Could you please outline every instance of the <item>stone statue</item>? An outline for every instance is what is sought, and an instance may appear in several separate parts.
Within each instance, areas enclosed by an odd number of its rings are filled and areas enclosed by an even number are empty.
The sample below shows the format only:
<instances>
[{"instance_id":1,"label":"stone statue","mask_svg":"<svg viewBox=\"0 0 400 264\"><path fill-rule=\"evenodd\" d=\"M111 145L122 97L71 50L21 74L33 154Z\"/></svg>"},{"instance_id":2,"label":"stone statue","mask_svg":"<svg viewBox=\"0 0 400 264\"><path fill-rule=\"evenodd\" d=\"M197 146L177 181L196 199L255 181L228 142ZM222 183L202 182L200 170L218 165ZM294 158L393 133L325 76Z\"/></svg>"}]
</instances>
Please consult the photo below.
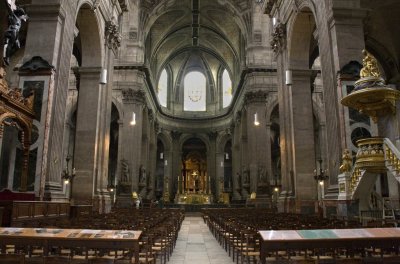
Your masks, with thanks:
<instances>
[{"instance_id":1,"label":"stone statue","mask_svg":"<svg viewBox=\"0 0 400 264\"><path fill-rule=\"evenodd\" d=\"M122 161L121 159L121 171L120 182L125 183L130 182L130 173L129 166L127 160L123 159Z\"/></svg>"},{"instance_id":2,"label":"stone statue","mask_svg":"<svg viewBox=\"0 0 400 264\"><path fill-rule=\"evenodd\" d=\"M236 178L238 183L237 187L238 187L239 190L241 187L241 182L242 184L241 179L241 174L239 172L236 174Z\"/></svg>"},{"instance_id":3,"label":"stone statue","mask_svg":"<svg viewBox=\"0 0 400 264\"><path fill-rule=\"evenodd\" d=\"M347 149L346 148L343 152L342 159L342 163L339 169L341 173L348 172L350 172L352 168L352 158L349 150Z\"/></svg>"},{"instance_id":4,"label":"stone statue","mask_svg":"<svg viewBox=\"0 0 400 264\"><path fill-rule=\"evenodd\" d=\"M361 78L372 77L380 78L381 76L377 61L370 53L365 50L363 50L364 59L363 60L363 67L360 72L360 76Z\"/></svg>"},{"instance_id":5,"label":"stone statue","mask_svg":"<svg viewBox=\"0 0 400 264\"><path fill-rule=\"evenodd\" d=\"M250 176L249 173L249 169L245 166L243 166L243 170L242 172L243 178L243 182L244 184L248 184L250 180L249 177Z\"/></svg>"},{"instance_id":6,"label":"stone statue","mask_svg":"<svg viewBox=\"0 0 400 264\"><path fill-rule=\"evenodd\" d=\"M266 171L265 166L259 166L258 169L258 177L259 181L263 183L267 182Z\"/></svg>"},{"instance_id":7,"label":"stone statue","mask_svg":"<svg viewBox=\"0 0 400 264\"><path fill-rule=\"evenodd\" d=\"M146 181L146 171L143 165L140 165L139 172L139 183L144 183L145 185Z\"/></svg>"},{"instance_id":8,"label":"stone statue","mask_svg":"<svg viewBox=\"0 0 400 264\"><path fill-rule=\"evenodd\" d=\"M9 66L9 61L11 56L15 50L20 48L19 36L19 32L21 27L22 21L26 21L28 18L25 12L22 8L18 7L14 10L12 9L10 5L7 0L7 9L9 14L8 17L8 27L4 35L4 41L3 60L5 65Z\"/></svg>"}]
</instances>

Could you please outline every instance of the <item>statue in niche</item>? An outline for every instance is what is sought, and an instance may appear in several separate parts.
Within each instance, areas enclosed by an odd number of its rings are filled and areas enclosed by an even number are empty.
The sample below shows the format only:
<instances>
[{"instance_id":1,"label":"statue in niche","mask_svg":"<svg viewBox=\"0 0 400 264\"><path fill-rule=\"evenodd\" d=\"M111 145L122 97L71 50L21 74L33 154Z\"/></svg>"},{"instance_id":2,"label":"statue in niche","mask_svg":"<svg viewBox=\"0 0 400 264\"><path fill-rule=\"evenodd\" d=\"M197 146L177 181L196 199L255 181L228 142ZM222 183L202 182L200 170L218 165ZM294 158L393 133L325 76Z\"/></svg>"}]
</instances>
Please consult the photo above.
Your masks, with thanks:
<instances>
[{"instance_id":1,"label":"statue in niche","mask_svg":"<svg viewBox=\"0 0 400 264\"><path fill-rule=\"evenodd\" d=\"M242 171L243 179L243 183L245 184L249 184L250 180L249 169L245 166L244 165Z\"/></svg>"},{"instance_id":2,"label":"statue in niche","mask_svg":"<svg viewBox=\"0 0 400 264\"><path fill-rule=\"evenodd\" d=\"M267 181L267 177L266 170L265 166L258 166L258 176L259 182L264 183L268 182Z\"/></svg>"},{"instance_id":3,"label":"statue in niche","mask_svg":"<svg viewBox=\"0 0 400 264\"><path fill-rule=\"evenodd\" d=\"M242 182L241 181L241 174L239 172L236 174L237 184L238 182L237 188L240 189L241 187Z\"/></svg>"},{"instance_id":4,"label":"statue in niche","mask_svg":"<svg viewBox=\"0 0 400 264\"><path fill-rule=\"evenodd\" d=\"M123 159L122 161L121 159L121 171L120 182L122 183L126 183L130 182L130 171L129 166L127 160Z\"/></svg>"},{"instance_id":5,"label":"statue in niche","mask_svg":"<svg viewBox=\"0 0 400 264\"><path fill-rule=\"evenodd\" d=\"M3 60L5 65L8 66L11 55L18 49L20 48L19 36L19 32L22 24L22 21L26 21L28 18L24 10L20 7L17 7L14 11L7 0L8 22L8 27L4 34L4 39Z\"/></svg>"},{"instance_id":6,"label":"statue in niche","mask_svg":"<svg viewBox=\"0 0 400 264\"><path fill-rule=\"evenodd\" d=\"M139 183L144 184L146 184L146 170L143 165L140 165L139 172Z\"/></svg>"}]
</instances>

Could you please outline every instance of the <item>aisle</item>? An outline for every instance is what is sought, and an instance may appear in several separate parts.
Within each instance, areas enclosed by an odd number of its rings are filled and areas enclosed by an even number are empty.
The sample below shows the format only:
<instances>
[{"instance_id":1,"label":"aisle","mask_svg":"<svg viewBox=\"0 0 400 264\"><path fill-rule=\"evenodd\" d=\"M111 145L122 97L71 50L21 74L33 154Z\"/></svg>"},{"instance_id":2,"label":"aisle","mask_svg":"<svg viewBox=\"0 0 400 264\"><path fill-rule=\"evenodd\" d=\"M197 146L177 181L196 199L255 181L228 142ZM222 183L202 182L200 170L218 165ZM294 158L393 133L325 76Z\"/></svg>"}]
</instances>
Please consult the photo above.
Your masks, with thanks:
<instances>
[{"instance_id":1,"label":"aisle","mask_svg":"<svg viewBox=\"0 0 400 264\"><path fill-rule=\"evenodd\" d=\"M232 260L212 235L201 216L186 216L179 233L177 244L170 259L169 264L233 264Z\"/></svg>"}]
</instances>

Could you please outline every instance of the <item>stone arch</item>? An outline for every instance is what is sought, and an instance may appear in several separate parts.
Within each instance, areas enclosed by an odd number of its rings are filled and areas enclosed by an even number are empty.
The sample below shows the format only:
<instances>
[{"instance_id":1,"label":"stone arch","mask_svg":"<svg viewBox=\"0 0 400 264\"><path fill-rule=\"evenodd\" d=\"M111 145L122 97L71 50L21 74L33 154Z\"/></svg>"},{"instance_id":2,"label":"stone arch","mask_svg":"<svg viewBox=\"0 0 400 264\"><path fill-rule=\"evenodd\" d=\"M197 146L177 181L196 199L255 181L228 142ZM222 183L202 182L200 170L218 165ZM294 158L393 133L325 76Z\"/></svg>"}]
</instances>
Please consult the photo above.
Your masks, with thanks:
<instances>
[{"instance_id":1,"label":"stone arch","mask_svg":"<svg viewBox=\"0 0 400 264\"><path fill-rule=\"evenodd\" d=\"M288 69L309 69L310 57L310 43L313 37L314 29L318 30L318 25L316 22L316 17L315 9L310 0L305 0L300 3L299 8L300 12L297 13L288 23L287 31L288 51Z\"/></svg>"},{"instance_id":2,"label":"stone arch","mask_svg":"<svg viewBox=\"0 0 400 264\"><path fill-rule=\"evenodd\" d=\"M179 149L182 150L184 143L188 140L192 138L196 138L199 139L205 144L207 153L209 153L210 149L210 142L207 136L203 134L185 134L180 138L179 143Z\"/></svg>"},{"instance_id":3,"label":"stone arch","mask_svg":"<svg viewBox=\"0 0 400 264\"><path fill-rule=\"evenodd\" d=\"M216 147L217 153L222 153L226 144L229 140L233 141L233 139L232 135L226 132L222 132L217 139L217 142Z\"/></svg>"},{"instance_id":4,"label":"stone arch","mask_svg":"<svg viewBox=\"0 0 400 264\"><path fill-rule=\"evenodd\" d=\"M88 67L101 67L103 63L104 51L103 47L104 45L103 35L103 31L101 25L101 15L99 9L94 9L92 1L87 1L82 1L78 7L76 15L76 24L79 30L80 42L81 42L80 49L81 47L82 65L79 66Z\"/></svg>"},{"instance_id":5,"label":"stone arch","mask_svg":"<svg viewBox=\"0 0 400 264\"><path fill-rule=\"evenodd\" d=\"M172 139L167 133L163 132L162 132L157 135L157 140L159 140L163 143L164 147L164 151L171 151L172 149Z\"/></svg>"}]
</instances>

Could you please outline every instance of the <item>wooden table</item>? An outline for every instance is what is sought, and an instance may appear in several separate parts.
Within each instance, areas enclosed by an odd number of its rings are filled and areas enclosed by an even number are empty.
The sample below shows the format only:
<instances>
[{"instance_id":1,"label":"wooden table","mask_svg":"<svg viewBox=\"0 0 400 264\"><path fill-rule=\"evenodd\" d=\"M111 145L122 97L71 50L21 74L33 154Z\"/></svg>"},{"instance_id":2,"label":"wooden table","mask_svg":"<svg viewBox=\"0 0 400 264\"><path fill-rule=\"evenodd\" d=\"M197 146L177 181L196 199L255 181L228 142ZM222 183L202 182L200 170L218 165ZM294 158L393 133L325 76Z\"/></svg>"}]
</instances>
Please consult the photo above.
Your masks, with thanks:
<instances>
[{"instance_id":1,"label":"wooden table","mask_svg":"<svg viewBox=\"0 0 400 264\"><path fill-rule=\"evenodd\" d=\"M298 250L313 249L328 248L332 249L339 248L346 248L350 249L355 248L380 247L400 247L400 228L367 228L365 229L332 229L310 230L301 230L259 231L261 238L261 246L260 253L261 263L265 264L269 252L275 252L279 250Z\"/></svg>"},{"instance_id":2,"label":"wooden table","mask_svg":"<svg viewBox=\"0 0 400 264\"><path fill-rule=\"evenodd\" d=\"M36 246L43 247L44 255L48 255L48 250L51 246L68 248L83 247L90 249L105 249L110 250L125 249L129 249L129 257L131 262L133 253L135 258L135 263L139 263L139 239L141 235L142 231L112 230L73 229L60 229L38 228L0 228L0 245L2 249L5 245L28 246Z\"/></svg>"}]
</instances>

